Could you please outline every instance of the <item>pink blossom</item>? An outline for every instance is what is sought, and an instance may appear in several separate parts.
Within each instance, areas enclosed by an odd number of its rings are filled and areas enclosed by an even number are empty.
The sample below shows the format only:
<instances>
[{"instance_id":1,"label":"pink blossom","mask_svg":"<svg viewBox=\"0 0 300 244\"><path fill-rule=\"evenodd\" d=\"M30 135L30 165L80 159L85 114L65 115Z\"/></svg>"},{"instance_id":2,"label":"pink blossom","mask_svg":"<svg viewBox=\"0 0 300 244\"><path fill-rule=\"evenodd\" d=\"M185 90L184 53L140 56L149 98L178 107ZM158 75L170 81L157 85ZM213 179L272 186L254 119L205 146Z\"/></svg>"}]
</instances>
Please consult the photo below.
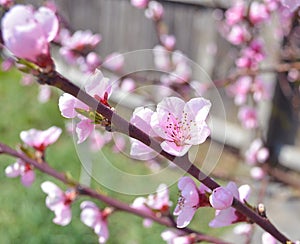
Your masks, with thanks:
<instances>
[{"instance_id":1,"label":"pink blossom","mask_svg":"<svg viewBox=\"0 0 300 244\"><path fill-rule=\"evenodd\" d=\"M115 153L119 153L125 150L127 142L124 136L120 134L115 134L113 138L114 140L114 144L112 148L112 151Z\"/></svg>"},{"instance_id":2,"label":"pink blossom","mask_svg":"<svg viewBox=\"0 0 300 244\"><path fill-rule=\"evenodd\" d=\"M68 192L63 192L58 186L53 183L49 181L48 181L41 183L41 187L43 191L44 192L48 195L46 198L46 205L50 210L54 212L55 216L53 220L54 223L63 226L67 225L70 223L72 216L71 209L71 205L75 199L76 197L76 193L74 190L66 191Z\"/></svg>"},{"instance_id":3,"label":"pink blossom","mask_svg":"<svg viewBox=\"0 0 300 244\"><path fill-rule=\"evenodd\" d=\"M150 19L156 20L156 21L161 19L164 13L164 9L161 3L160 3L156 1L151 1L148 3L148 7L145 11L145 16Z\"/></svg>"},{"instance_id":4,"label":"pink blossom","mask_svg":"<svg viewBox=\"0 0 300 244\"><path fill-rule=\"evenodd\" d=\"M227 38L228 41L235 45L239 45L243 43L248 40L250 35L245 26L238 25L234 25L231 29L231 30L228 35Z\"/></svg>"},{"instance_id":5,"label":"pink blossom","mask_svg":"<svg viewBox=\"0 0 300 244\"><path fill-rule=\"evenodd\" d=\"M101 211L97 206L97 205L90 201L85 201L80 204L80 207L82 211L80 217L82 222L86 225L94 229L94 231L99 237L99 243L105 243L107 240L109 236L108 224L107 223L107 218L110 213L111 212Z\"/></svg>"},{"instance_id":6,"label":"pink blossom","mask_svg":"<svg viewBox=\"0 0 300 244\"><path fill-rule=\"evenodd\" d=\"M269 233L268 232L264 232L262 235L262 244L277 244L277 240Z\"/></svg>"},{"instance_id":7,"label":"pink blossom","mask_svg":"<svg viewBox=\"0 0 300 244\"><path fill-rule=\"evenodd\" d=\"M44 103L48 102L51 96L51 90L50 86L46 85L42 85L44 86L40 86L39 89L38 100L40 103Z\"/></svg>"},{"instance_id":8,"label":"pink blossom","mask_svg":"<svg viewBox=\"0 0 300 244\"><path fill-rule=\"evenodd\" d=\"M252 169L251 167L250 173L251 177L256 180L260 180L264 178L265 174L264 170L260 167L253 167Z\"/></svg>"},{"instance_id":9,"label":"pink blossom","mask_svg":"<svg viewBox=\"0 0 300 244\"><path fill-rule=\"evenodd\" d=\"M151 136L154 136L155 134L150 125L151 117L153 115L153 111L151 109L142 107L139 107L134 110L133 115L130 121L131 123L146 133ZM157 153L151 149L151 148L139 141L135 139L131 139L131 148L130 153L131 157L141 160L148 160L153 158L157 156Z\"/></svg>"},{"instance_id":10,"label":"pink blossom","mask_svg":"<svg viewBox=\"0 0 300 244\"><path fill-rule=\"evenodd\" d=\"M31 186L35 179L35 174L31 165L22 161L23 160L18 159L17 162L14 163L5 168L5 173L7 177L14 178L20 176L21 178L21 183L25 186L27 187Z\"/></svg>"},{"instance_id":11,"label":"pink blossom","mask_svg":"<svg viewBox=\"0 0 300 244\"><path fill-rule=\"evenodd\" d=\"M254 1L255 2L252 2L250 7L249 14L249 18L252 24L258 24L269 19L270 17L270 15L268 10L265 4Z\"/></svg>"},{"instance_id":12,"label":"pink blossom","mask_svg":"<svg viewBox=\"0 0 300 244\"><path fill-rule=\"evenodd\" d=\"M198 189L195 183L191 178L187 177L183 177L179 180L178 185L178 187L180 191L180 196L178 200L178 202L173 214L178 217L177 218L177 227L179 228L183 228L187 226L189 224L193 217L197 209L202 206L206 206L209 205L207 195L206 197L206 192L211 192L208 188L203 185Z\"/></svg>"},{"instance_id":13,"label":"pink blossom","mask_svg":"<svg viewBox=\"0 0 300 244\"><path fill-rule=\"evenodd\" d=\"M270 94L270 84L268 84L262 79L258 76L256 76L254 80L254 82L252 88L253 93L253 97L256 102L269 99L271 95Z\"/></svg>"},{"instance_id":14,"label":"pink blossom","mask_svg":"<svg viewBox=\"0 0 300 244\"><path fill-rule=\"evenodd\" d=\"M163 70L164 71L169 71L169 70L171 67L170 56L169 56L170 54L165 47L158 45L153 48L154 62L155 66L159 69Z\"/></svg>"},{"instance_id":15,"label":"pink blossom","mask_svg":"<svg viewBox=\"0 0 300 244\"><path fill-rule=\"evenodd\" d=\"M84 72L92 73L99 67L101 63L101 59L100 59L99 55L94 52L90 52L85 58L81 64L80 62L80 69ZM78 60L79 62L79 59Z\"/></svg>"},{"instance_id":16,"label":"pink blossom","mask_svg":"<svg viewBox=\"0 0 300 244\"><path fill-rule=\"evenodd\" d=\"M123 91L130 92L134 91L136 87L135 81L133 79L129 78L126 78L122 80L120 87Z\"/></svg>"},{"instance_id":17,"label":"pink blossom","mask_svg":"<svg viewBox=\"0 0 300 244\"><path fill-rule=\"evenodd\" d=\"M230 182L226 187L222 187L222 186L215 189L213 191L209 198L211 206L216 209L218 210L221 210L229 208L232 204L233 200L233 194L230 190L231 185L229 185L233 182Z\"/></svg>"},{"instance_id":18,"label":"pink blossom","mask_svg":"<svg viewBox=\"0 0 300 244\"><path fill-rule=\"evenodd\" d=\"M149 195L146 201L146 204L150 209L158 211L162 213L168 213L169 209L169 208L172 204L169 199L169 192L167 186L164 184L160 184L156 191L156 194L153 194Z\"/></svg>"},{"instance_id":19,"label":"pink blossom","mask_svg":"<svg viewBox=\"0 0 300 244\"><path fill-rule=\"evenodd\" d=\"M185 232L175 229L168 229L164 231L161 234L162 239L168 243L166 244L190 244L194 243L194 238L188 235L187 236Z\"/></svg>"},{"instance_id":20,"label":"pink blossom","mask_svg":"<svg viewBox=\"0 0 300 244\"><path fill-rule=\"evenodd\" d=\"M29 85L33 84L34 80L34 79L33 75L29 74L22 74L21 82L20 80L21 85L25 86L29 86Z\"/></svg>"},{"instance_id":21,"label":"pink blossom","mask_svg":"<svg viewBox=\"0 0 300 244\"><path fill-rule=\"evenodd\" d=\"M0 5L3 6L3 7L8 9L9 8L14 4L14 1L12 0L0 0Z\"/></svg>"},{"instance_id":22,"label":"pink blossom","mask_svg":"<svg viewBox=\"0 0 300 244\"><path fill-rule=\"evenodd\" d=\"M131 4L135 7L138 8L143 9L147 7L148 3L149 0L131 0Z\"/></svg>"},{"instance_id":23,"label":"pink blossom","mask_svg":"<svg viewBox=\"0 0 300 244\"><path fill-rule=\"evenodd\" d=\"M223 210L216 210L215 217L209 224L210 227L215 228L227 226L233 223L242 222L247 221L247 217L242 214L238 212L238 211L231 207L230 207ZM227 189L230 190L234 197L238 199L242 202L244 202L248 199L250 191L250 187L247 185L243 185L238 188L237 187L235 183L231 182L227 184Z\"/></svg>"},{"instance_id":24,"label":"pink blossom","mask_svg":"<svg viewBox=\"0 0 300 244\"><path fill-rule=\"evenodd\" d=\"M93 49L98 45L101 40L101 36L98 34L93 34L90 30L86 30L82 31L83 30L79 30L72 34L68 39L66 35L65 38L61 40L63 48L64 49L72 51L81 52L85 52Z\"/></svg>"},{"instance_id":25,"label":"pink blossom","mask_svg":"<svg viewBox=\"0 0 300 244\"><path fill-rule=\"evenodd\" d=\"M79 113L78 114L78 109L88 112L91 111L89 107L76 98L69 94L64 93L59 100L59 108L63 117L68 118L73 118L77 117L80 121L76 126L75 130L77 134L78 139L77 143L81 143L87 139L90 134L91 134L95 127L95 123L91 119L86 117ZM86 92L104 105L109 106L108 99L111 93L111 85L109 79L103 77L101 71L95 70L94 74L90 76L88 80L84 86Z\"/></svg>"},{"instance_id":26,"label":"pink blossom","mask_svg":"<svg viewBox=\"0 0 300 244\"><path fill-rule=\"evenodd\" d=\"M264 146L262 141L259 137L258 139L255 139L251 144L249 148L245 153L246 161L248 164L252 165L256 163L264 163L267 159L269 156L269 152L267 148L265 147Z\"/></svg>"},{"instance_id":27,"label":"pink blossom","mask_svg":"<svg viewBox=\"0 0 300 244\"><path fill-rule=\"evenodd\" d=\"M112 137L112 133L105 131L102 133L97 130L95 130L90 134L89 139L90 137L90 147L93 152L95 152L101 150L104 145L111 141Z\"/></svg>"},{"instance_id":28,"label":"pink blossom","mask_svg":"<svg viewBox=\"0 0 300 244\"><path fill-rule=\"evenodd\" d=\"M5 59L2 61L1 67L3 71L7 71L11 69L13 66L14 68L15 60L13 58L9 57Z\"/></svg>"},{"instance_id":29,"label":"pink blossom","mask_svg":"<svg viewBox=\"0 0 300 244\"><path fill-rule=\"evenodd\" d=\"M238 118L241 122L244 128L245 127L247 129L252 129L257 128L258 124L257 112L256 109L248 106L245 106L241 107L238 114Z\"/></svg>"},{"instance_id":30,"label":"pink blossom","mask_svg":"<svg viewBox=\"0 0 300 244\"><path fill-rule=\"evenodd\" d=\"M125 60L124 56L120 53L115 52L113 53L112 53L106 57L102 65L107 68L112 70L113 71L119 71L123 69Z\"/></svg>"},{"instance_id":31,"label":"pink blossom","mask_svg":"<svg viewBox=\"0 0 300 244\"><path fill-rule=\"evenodd\" d=\"M156 215L156 213L164 214L168 214L169 213L169 209L172 204L169 199L169 192L167 186L164 184L160 184L158 188L157 189L155 194L150 194L147 198L141 197L136 198L133 203L132 207L140 210L151 215ZM148 219L144 219L143 223L145 227L150 227L152 224L152 220Z\"/></svg>"},{"instance_id":32,"label":"pink blossom","mask_svg":"<svg viewBox=\"0 0 300 244\"><path fill-rule=\"evenodd\" d=\"M176 39L175 36L171 35L164 35L166 34L160 36L160 40L165 48L170 51L174 49L176 43Z\"/></svg>"},{"instance_id":33,"label":"pink blossom","mask_svg":"<svg viewBox=\"0 0 300 244\"><path fill-rule=\"evenodd\" d=\"M55 37L57 33L59 25L58 20L53 11L45 7L41 7L36 11L30 5L14 5L4 16L2 20L2 33L5 46L16 56L20 58L27 59L43 67L46 67L53 64L49 53L49 44Z\"/></svg>"},{"instance_id":34,"label":"pink blossom","mask_svg":"<svg viewBox=\"0 0 300 244\"><path fill-rule=\"evenodd\" d=\"M238 2L238 3L234 5L234 6L230 8L225 12L226 22L227 24L231 26L236 24L240 22L244 17L244 13L246 9L244 2Z\"/></svg>"},{"instance_id":35,"label":"pink blossom","mask_svg":"<svg viewBox=\"0 0 300 244\"><path fill-rule=\"evenodd\" d=\"M135 201L131 204L131 208L132 207L139 210L144 212L150 215L153 215L154 217L154 212L146 205L147 199L143 197L139 197L134 200ZM144 219L143 222L143 226L147 228L151 227L153 222L151 219Z\"/></svg>"},{"instance_id":36,"label":"pink blossom","mask_svg":"<svg viewBox=\"0 0 300 244\"><path fill-rule=\"evenodd\" d=\"M157 106L156 112L151 117L151 121L150 123L153 131L164 140L161 144L163 150L175 156L184 156L193 145L197 145L203 143L210 134L210 130L205 121L211 106L211 103L207 100L201 97L192 99L186 103L178 97L169 97L162 100Z\"/></svg>"},{"instance_id":37,"label":"pink blossom","mask_svg":"<svg viewBox=\"0 0 300 244\"><path fill-rule=\"evenodd\" d=\"M293 12L298 9L300 5L300 1L298 0L281 0L281 4L287 8L288 8L290 12Z\"/></svg>"},{"instance_id":38,"label":"pink blossom","mask_svg":"<svg viewBox=\"0 0 300 244\"><path fill-rule=\"evenodd\" d=\"M242 76L238 78L235 83L234 83L227 88L227 93L228 91L229 95L234 96L234 100L235 104L239 105L244 104L247 100L247 96L250 91L252 82L252 77L248 76Z\"/></svg>"},{"instance_id":39,"label":"pink blossom","mask_svg":"<svg viewBox=\"0 0 300 244\"><path fill-rule=\"evenodd\" d=\"M56 142L62 132L62 130L55 126L53 126L46 130L41 130L31 129L27 131L23 131L20 133L20 137L23 142L29 146L33 147L34 148L39 151L43 151L50 145Z\"/></svg>"}]
</instances>

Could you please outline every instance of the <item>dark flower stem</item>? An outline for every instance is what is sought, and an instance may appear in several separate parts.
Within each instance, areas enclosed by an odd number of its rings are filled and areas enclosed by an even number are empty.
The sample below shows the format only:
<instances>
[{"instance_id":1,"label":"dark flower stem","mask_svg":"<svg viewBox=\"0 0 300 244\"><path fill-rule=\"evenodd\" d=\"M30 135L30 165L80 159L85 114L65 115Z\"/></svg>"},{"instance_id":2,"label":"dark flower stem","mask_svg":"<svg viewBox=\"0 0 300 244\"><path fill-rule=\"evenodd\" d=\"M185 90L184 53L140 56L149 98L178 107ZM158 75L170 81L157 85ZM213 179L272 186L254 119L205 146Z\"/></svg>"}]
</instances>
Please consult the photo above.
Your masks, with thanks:
<instances>
[{"instance_id":1,"label":"dark flower stem","mask_svg":"<svg viewBox=\"0 0 300 244\"><path fill-rule=\"evenodd\" d=\"M38 82L41 84L47 84L58 88L67 93L71 94L108 119L117 131L136 139L142 142L172 162L208 187L212 190L220 186L215 180L206 175L189 160L187 155L180 157L173 156L162 150L159 142L121 117L112 110L99 102L84 91L57 72L54 71L50 73L41 73L38 77ZM269 220L262 217L242 203L238 199L234 199L232 206L241 213L248 217L252 221L257 224L263 229L268 232L280 242L285 243L290 240L282 234Z\"/></svg>"}]
</instances>

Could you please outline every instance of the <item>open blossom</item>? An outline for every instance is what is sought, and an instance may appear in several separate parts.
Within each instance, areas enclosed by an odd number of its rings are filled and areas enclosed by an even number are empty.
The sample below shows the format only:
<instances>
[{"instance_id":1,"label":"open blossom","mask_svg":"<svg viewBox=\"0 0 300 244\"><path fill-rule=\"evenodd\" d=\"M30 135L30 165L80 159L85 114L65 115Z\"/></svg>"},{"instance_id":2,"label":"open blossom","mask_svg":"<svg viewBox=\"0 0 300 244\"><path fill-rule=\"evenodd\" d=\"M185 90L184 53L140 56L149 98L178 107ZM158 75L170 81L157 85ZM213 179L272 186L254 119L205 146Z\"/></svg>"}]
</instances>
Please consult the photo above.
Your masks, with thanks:
<instances>
[{"instance_id":1,"label":"open blossom","mask_svg":"<svg viewBox=\"0 0 300 244\"><path fill-rule=\"evenodd\" d=\"M133 115L130 121L131 123L146 133L151 136L154 136L155 134L150 125L151 120L151 116L152 116L154 112L151 109L142 107L139 107L134 110ZM130 153L131 157L141 160L148 160L153 158L157 156L157 152L154 151L149 147L143 143L135 139L131 139L131 148Z\"/></svg>"},{"instance_id":2,"label":"open blossom","mask_svg":"<svg viewBox=\"0 0 300 244\"><path fill-rule=\"evenodd\" d=\"M91 119L86 117L79 113L76 109L79 109L88 112L90 111L90 108L79 100L71 95L66 93L64 93L59 100L59 108L63 117L68 118L73 118L77 117L80 121L76 126L75 130L77 134L78 139L77 143L81 143L86 140L89 135L91 134L95 127L94 121ZM108 106L108 99L111 93L111 85L108 79L103 77L101 71L97 70L90 76L89 80L85 83L84 87L86 92L97 100L103 104Z\"/></svg>"},{"instance_id":3,"label":"open blossom","mask_svg":"<svg viewBox=\"0 0 300 244\"><path fill-rule=\"evenodd\" d=\"M169 192L167 186L164 184L160 184L156 191L156 194L150 194L147 198L141 197L136 198L133 203L132 207L143 211L149 214L154 215L159 212L161 214L167 214L172 203L169 199ZM143 223L145 227L150 227L152 224L152 220L148 219L144 219Z\"/></svg>"},{"instance_id":4,"label":"open blossom","mask_svg":"<svg viewBox=\"0 0 300 244\"><path fill-rule=\"evenodd\" d=\"M107 240L109 236L108 226L107 222L107 218L110 213L111 212L101 211L97 206L97 205L90 201L85 201L81 203L80 207L82 211L80 217L82 222L86 225L94 229L94 231L99 237L99 243L105 243Z\"/></svg>"},{"instance_id":5,"label":"open blossom","mask_svg":"<svg viewBox=\"0 0 300 244\"><path fill-rule=\"evenodd\" d=\"M57 126L53 126L46 130L41 130L31 129L27 131L23 131L20 133L20 137L23 142L29 146L39 151L43 151L50 145L56 142L62 132L61 128L55 127Z\"/></svg>"},{"instance_id":6,"label":"open blossom","mask_svg":"<svg viewBox=\"0 0 300 244\"><path fill-rule=\"evenodd\" d=\"M265 147L264 146L262 141L259 137L258 139L255 139L251 144L249 148L246 152L245 155L246 161L247 163L252 165L256 163L264 163L267 159L269 156L269 152L267 148Z\"/></svg>"},{"instance_id":7,"label":"open blossom","mask_svg":"<svg viewBox=\"0 0 300 244\"><path fill-rule=\"evenodd\" d=\"M182 177L178 183L178 187L180 191L180 196L176 207L173 214L177 216L177 228L184 228L189 224L198 208L204 206L209 206L209 202L206 193L211 191L205 185L201 184L199 188L197 188L196 184L191 178L187 177Z\"/></svg>"},{"instance_id":8,"label":"open blossom","mask_svg":"<svg viewBox=\"0 0 300 244\"><path fill-rule=\"evenodd\" d=\"M232 207L231 207L221 210L216 210L215 217L209 224L209 226L215 228L227 226L234 223L247 221L247 218ZM226 188L232 193L234 197L238 199L242 202L244 203L248 198L249 197L250 189L249 185L243 185L238 188L237 187L235 183L231 182L229 182Z\"/></svg>"},{"instance_id":9,"label":"open blossom","mask_svg":"<svg viewBox=\"0 0 300 244\"><path fill-rule=\"evenodd\" d=\"M28 187L31 186L35 179L35 174L31 165L22 161L23 160L18 159L16 162L11 165L10 165L5 169L5 173L7 177L14 178L20 176L21 178L21 182L24 186Z\"/></svg>"},{"instance_id":10,"label":"open blossom","mask_svg":"<svg viewBox=\"0 0 300 244\"><path fill-rule=\"evenodd\" d=\"M258 124L257 112L256 109L248 106L245 106L241 107L238 113L238 118L241 122L243 126L244 127L248 129L252 129L257 128Z\"/></svg>"},{"instance_id":11,"label":"open blossom","mask_svg":"<svg viewBox=\"0 0 300 244\"><path fill-rule=\"evenodd\" d=\"M72 216L71 209L71 205L75 199L77 194L75 190L73 189L69 191L63 192L58 186L53 183L49 181L48 181L41 183L41 187L44 192L48 195L46 198L46 205L50 210L54 212L55 216L53 220L54 223L63 226L67 225L70 223Z\"/></svg>"},{"instance_id":12,"label":"open blossom","mask_svg":"<svg viewBox=\"0 0 300 244\"><path fill-rule=\"evenodd\" d=\"M186 235L186 233L182 231L175 229L168 229L164 231L161 234L162 239L168 243L166 244L190 244L194 243L194 239L192 236Z\"/></svg>"},{"instance_id":13,"label":"open blossom","mask_svg":"<svg viewBox=\"0 0 300 244\"><path fill-rule=\"evenodd\" d=\"M222 186L215 189L213 191L209 198L211 204L213 208L220 210L222 210L228 208L232 205L233 199L233 194L230 189L232 182L230 182L226 187L222 187Z\"/></svg>"},{"instance_id":14,"label":"open blossom","mask_svg":"<svg viewBox=\"0 0 300 244\"><path fill-rule=\"evenodd\" d=\"M46 67L53 64L49 52L49 44L55 37L58 31L59 24L56 16L54 12L48 8L44 7L40 7L38 10L34 10L32 6L18 5L14 5L4 16L2 20L2 33L5 46L16 56L20 58L27 59L37 64L42 67Z\"/></svg>"},{"instance_id":15,"label":"open blossom","mask_svg":"<svg viewBox=\"0 0 300 244\"><path fill-rule=\"evenodd\" d=\"M151 117L151 126L153 131L164 140L161 144L163 150L175 156L183 156L190 149L192 145L197 145L203 143L210 134L210 130L205 121L211 106L211 103L207 100L203 98L194 98L186 103L178 97L169 97L162 100L157 106L156 112Z\"/></svg>"},{"instance_id":16,"label":"open blossom","mask_svg":"<svg viewBox=\"0 0 300 244\"><path fill-rule=\"evenodd\" d=\"M94 34L89 30L79 30L72 34L72 36L62 33L65 37L61 39L62 48L60 49L60 53L65 57L67 61L72 61L73 56L75 60L77 56L78 58L78 54L83 54L92 50L98 45L101 40L101 36L98 34Z\"/></svg>"}]
</instances>

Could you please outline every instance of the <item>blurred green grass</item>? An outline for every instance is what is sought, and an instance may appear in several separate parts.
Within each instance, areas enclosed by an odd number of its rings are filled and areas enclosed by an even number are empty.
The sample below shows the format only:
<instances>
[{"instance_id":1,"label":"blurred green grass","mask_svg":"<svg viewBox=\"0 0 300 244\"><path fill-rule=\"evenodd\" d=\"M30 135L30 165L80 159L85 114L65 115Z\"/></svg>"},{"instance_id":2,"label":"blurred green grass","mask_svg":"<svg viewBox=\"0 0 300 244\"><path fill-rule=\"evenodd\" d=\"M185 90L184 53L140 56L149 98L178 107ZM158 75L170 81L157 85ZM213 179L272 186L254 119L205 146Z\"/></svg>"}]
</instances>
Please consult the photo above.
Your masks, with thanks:
<instances>
[{"instance_id":1,"label":"blurred green grass","mask_svg":"<svg viewBox=\"0 0 300 244\"><path fill-rule=\"evenodd\" d=\"M80 214L79 205L82 200L76 201L72 207L73 218L71 223L65 227L58 226L52 223L53 213L45 207L45 195L40 188L40 184L46 180L51 180L65 189L63 185L49 176L36 172L37 178L33 185L29 188L24 187L20 182L19 178L10 179L5 177L4 170L9 164L13 163L15 159L0 154L0 179L1 183L0 192L1 205L0 216L0 243L8 244L13 243L28 243L32 244L45 243L97 243L98 239L91 229L81 223L79 218ZM64 120L60 115L57 104L59 94L56 89L50 102L43 104L37 102L38 85L26 86L20 85L21 74L15 70L8 72L0 72L0 101L1 105L0 116L0 141L14 147L20 142L19 133L23 130L27 130L31 128L44 129L54 125L64 128ZM107 243L122 243L135 244L166 243L161 239L160 234L165 228L155 223L151 228L142 228L142 218L118 211L109 218L110 237ZM47 161L55 168L60 171L69 171L76 180L80 174L80 163L75 151L72 138L65 131L57 143L50 147L47 152ZM210 229L206 226L213 216L213 211L209 209L200 209L189 227L214 235L218 235L224 231L220 229ZM110 195L126 202L131 203L135 197L112 192L93 181L93 185ZM124 164L133 171L136 165L116 154L112 157L120 164ZM170 187L171 199L175 205L177 200L178 192L176 185ZM149 170L145 167L145 173ZM138 166L140 171L142 166Z\"/></svg>"}]
</instances>

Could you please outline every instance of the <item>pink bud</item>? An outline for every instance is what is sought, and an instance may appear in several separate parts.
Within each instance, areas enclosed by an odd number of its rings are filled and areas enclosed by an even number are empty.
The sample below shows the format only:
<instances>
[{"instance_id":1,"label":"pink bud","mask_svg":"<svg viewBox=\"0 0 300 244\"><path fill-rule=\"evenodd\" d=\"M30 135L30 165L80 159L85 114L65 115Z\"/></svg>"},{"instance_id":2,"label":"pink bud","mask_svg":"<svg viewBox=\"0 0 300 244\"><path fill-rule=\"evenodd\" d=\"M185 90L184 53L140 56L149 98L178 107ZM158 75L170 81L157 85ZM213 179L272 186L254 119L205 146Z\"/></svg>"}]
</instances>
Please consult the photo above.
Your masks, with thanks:
<instances>
[{"instance_id":1,"label":"pink bud","mask_svg":"<svg viewBox=\"0 0 300 244\"><path fill-rule=\"evenodd\" d=\"M148 4L148 0L131 0L131 3L134 7L142 9L146 8Z\"/></svg>"},{"instance_id":2,"label":"pink bud","mask_svg":"<svg viewBox=\"0 0 300 244\"><path fill-rule=\"evenodd\" d=\"M231 191L224 187L219 187L215 189L214 189L211 196L210 196L209 200L213 208L220 210L222 210L230 207L233 201L233 195Z\"/></svg>"}]
</instances>

